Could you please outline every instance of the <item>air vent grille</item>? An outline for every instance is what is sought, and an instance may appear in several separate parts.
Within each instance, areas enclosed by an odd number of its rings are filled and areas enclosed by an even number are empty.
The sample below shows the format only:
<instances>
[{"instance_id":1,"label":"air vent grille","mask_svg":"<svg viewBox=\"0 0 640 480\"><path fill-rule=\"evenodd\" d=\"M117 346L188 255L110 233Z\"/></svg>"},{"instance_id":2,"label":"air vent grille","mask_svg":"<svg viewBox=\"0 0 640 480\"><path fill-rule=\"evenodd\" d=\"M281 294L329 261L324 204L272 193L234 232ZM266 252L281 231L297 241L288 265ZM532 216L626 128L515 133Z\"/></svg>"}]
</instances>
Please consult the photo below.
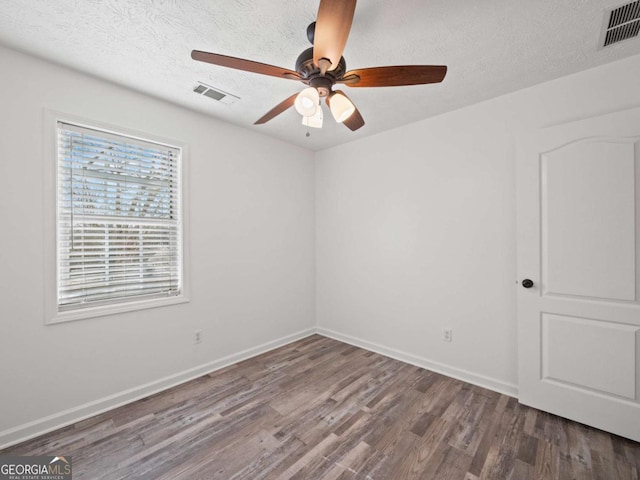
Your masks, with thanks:
<instances>
[{"instance_id":1,"label":"air vent grille","mask_svg":"<svg viewBox=\"0 0 640 480\"><path fill-rule=\"evenodd\" d=\"M215 100L222 100L226 95L223 93L219 91L213 89L209 89L204 92L205 97L206 96L212 98Z\"/></svg>"},{"instance_id":2,"label":"air vent grille","mask_svg":"<svg viewBox=\"0 0 640 480\"><path fill-rule=\"evenodd\" d=\"M640 0L635 1L616 8L610 12L604 39L603 46L607 46L627 39L637 37L640 32Z\"/></svg>"},{"instance_id":3,"label":"air vent grille","mask_svg":"<svg viewBox=\"0 0 640 480\"><path fill-rule=\"evenodd\" d=\"M194 93L200 94L222 103L229 104L235 103L239 98L239 97L210 86L201 82L199 82L193 89Z\"/></svg>"}]
</instances>

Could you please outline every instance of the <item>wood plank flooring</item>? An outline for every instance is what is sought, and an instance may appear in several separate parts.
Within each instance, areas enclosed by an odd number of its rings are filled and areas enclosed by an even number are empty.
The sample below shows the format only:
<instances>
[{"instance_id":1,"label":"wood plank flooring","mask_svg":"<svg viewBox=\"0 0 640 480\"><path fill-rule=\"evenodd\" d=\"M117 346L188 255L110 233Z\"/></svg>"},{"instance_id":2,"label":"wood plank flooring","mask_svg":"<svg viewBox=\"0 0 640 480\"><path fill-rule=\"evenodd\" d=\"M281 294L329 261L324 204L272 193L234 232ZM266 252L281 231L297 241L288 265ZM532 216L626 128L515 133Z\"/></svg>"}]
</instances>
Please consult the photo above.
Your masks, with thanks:
<instances>
[{"instance_id":1,"label":"wood plank flooring","mask_svg":"<svg viewBox=\"0 0 640 480\"><path fill-rule=\"evenodd\" d=\"M518 404L515 399L324 337L315 335L120 408L4 450L0 454L35 455L72 455L74 479L220 479L384 480L408 479L449 480L640 480L640 444Z\"/></svg>"}]
</instances>

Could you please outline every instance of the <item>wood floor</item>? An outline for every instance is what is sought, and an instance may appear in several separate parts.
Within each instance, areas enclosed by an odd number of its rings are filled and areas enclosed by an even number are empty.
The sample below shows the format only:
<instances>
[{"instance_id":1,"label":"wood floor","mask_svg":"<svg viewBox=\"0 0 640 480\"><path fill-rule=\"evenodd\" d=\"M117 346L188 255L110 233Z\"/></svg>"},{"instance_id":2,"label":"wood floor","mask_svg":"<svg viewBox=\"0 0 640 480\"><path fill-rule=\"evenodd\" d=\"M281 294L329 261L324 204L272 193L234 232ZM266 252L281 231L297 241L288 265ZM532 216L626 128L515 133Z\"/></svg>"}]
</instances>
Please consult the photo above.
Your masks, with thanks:
<instances>
[{"instance_id":1,"label":"wood floor","mask_svg":"<svg viewBox=\"0 0 640 480\"><path fill-rule=\"evenodd\" d=\"M517 400L321 336L316 335L200 378L183 385L13 447L0 454L34 455L51 454L73 456L73 479L222 479L385 480L408 479L449 480L522 480L533 479L586 480L640 480L640 444L517 404Z\"/></svg>"}]
</instances>

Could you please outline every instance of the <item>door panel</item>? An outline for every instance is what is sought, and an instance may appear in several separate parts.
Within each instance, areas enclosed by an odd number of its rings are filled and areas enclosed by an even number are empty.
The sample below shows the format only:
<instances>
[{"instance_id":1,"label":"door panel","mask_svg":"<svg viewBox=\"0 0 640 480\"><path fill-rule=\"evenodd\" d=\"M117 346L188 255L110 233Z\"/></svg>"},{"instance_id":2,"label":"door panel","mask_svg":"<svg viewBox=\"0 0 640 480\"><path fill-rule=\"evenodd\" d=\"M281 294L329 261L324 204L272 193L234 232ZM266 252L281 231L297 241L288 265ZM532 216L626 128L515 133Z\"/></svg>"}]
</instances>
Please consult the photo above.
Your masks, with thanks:
<instances>
[{"instance_id":1,"label":"door panel","mask_svg":"<svg viewBox=\"0 0 640 480\"><path fill-rule=\"evenodd\" d=\"M632 301L636 299L635 260L634 157L635 143L628 141L602 140L582 140L541 155L542 233L542 252L544 293Z\"/></svg>"},{"instance_id":2,"label":"door panel","mask_svg":"<svg viewBox=\"0 0 640 480\"><path fill-rule=\"evenodd\" d=\"M527 289L518 284L518 328L519 396L522 403L640 441L640 305L639 301L640 239L640 108L548 128L523 137L519 143L517 187L518 193L518 279L531 278L535 286Z\"/></svg>"},{"instance_id":3,"label":"door panel","mask_svg":"<svg viewBox=\"0 0 640 480\"><path fill-rule=\"evenodd\" d=\"M570 316L542 313L542 380L559 382L585 389L623 397L633 400L636 395L636 367L635 362L636 336L640 328L629 325Z\"/></svg>"}]
</instances>

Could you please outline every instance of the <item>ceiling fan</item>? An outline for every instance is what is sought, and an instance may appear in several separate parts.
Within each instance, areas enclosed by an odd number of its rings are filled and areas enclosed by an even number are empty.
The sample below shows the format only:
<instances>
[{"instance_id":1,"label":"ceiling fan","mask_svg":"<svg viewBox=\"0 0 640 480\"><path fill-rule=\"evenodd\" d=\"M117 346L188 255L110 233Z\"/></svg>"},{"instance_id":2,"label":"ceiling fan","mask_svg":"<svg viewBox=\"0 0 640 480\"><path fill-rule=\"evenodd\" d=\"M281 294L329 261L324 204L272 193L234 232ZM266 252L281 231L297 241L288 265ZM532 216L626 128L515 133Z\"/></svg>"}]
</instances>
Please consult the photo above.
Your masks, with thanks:
<instances>
[{"instance_id":1,"label":"ceiling fan","mask_svg":"<svg viewBox=\"0 0 640 480\"><path fill-rule=\"evenodd\" d=\"M342 55L352 23L357 0L320 0L317 20L307 27L307 36L313 47L307 49L301 53L296 62L295 71L249 60L195 50L191 52L191 57L195 60L230 68L302 82L308 86L303 91L292 95L277 105L255 122L255 124L264 124L292 106L303 116L302 124L318 128L322 126L322 111L320 99L324 98L336 121L344 124L353 131L363 126L365 122L357 108L344 92L332 89L335 84L344 84L350 87L371 87L402 86L438 83L444 79L447 71L447 66L435 66L419 65L374 67L347 71L345 61Z\"/></svg>"}]
</instances>

